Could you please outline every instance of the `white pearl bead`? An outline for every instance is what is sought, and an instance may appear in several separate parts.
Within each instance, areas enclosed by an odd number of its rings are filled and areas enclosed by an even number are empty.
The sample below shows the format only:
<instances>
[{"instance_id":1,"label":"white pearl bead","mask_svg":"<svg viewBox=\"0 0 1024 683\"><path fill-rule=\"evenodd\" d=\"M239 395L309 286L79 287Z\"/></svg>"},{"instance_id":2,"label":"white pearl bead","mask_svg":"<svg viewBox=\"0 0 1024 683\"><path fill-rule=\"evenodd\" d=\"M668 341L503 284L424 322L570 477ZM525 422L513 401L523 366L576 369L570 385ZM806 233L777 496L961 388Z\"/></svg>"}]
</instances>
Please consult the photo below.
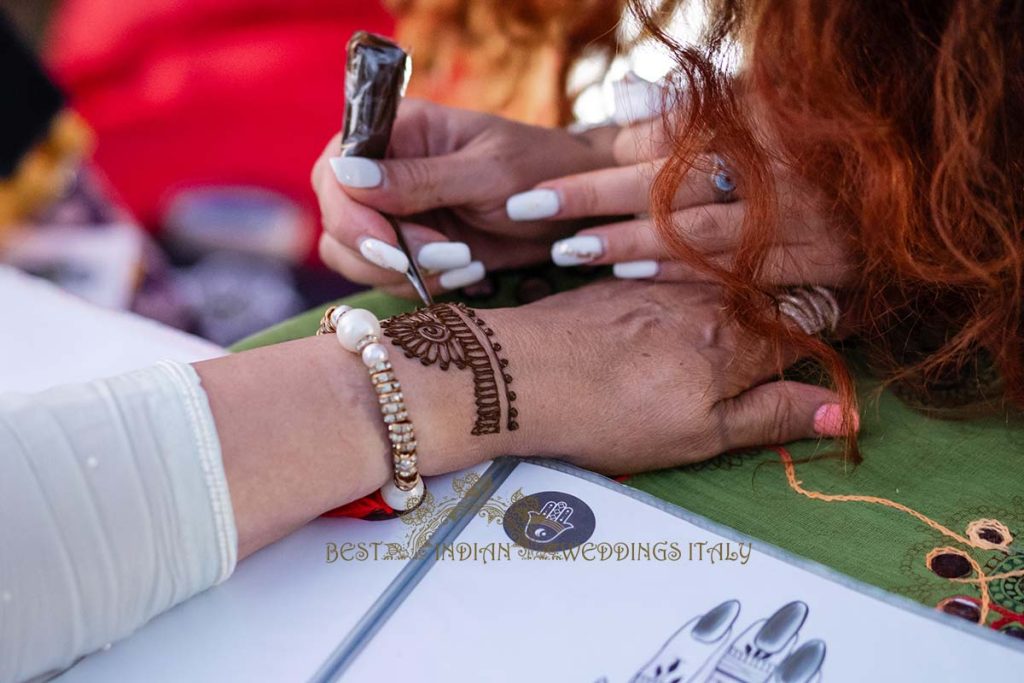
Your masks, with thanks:
<instances>
[{"instance_id":1,"label":"white pearl bead","mask_svg":"<svg viewBox=\"0 0 1024 683\"><path fill-rule=\"evenodd\" d=\"M381 329L379 323L374 315L365 309L353 309L344 313L339 320L336 334L340 344L348 351L357 352L359 343L365 336L381 336Z\"/></svg>"},{"instance_id":2,"label":"white pearl bead","mask_svg":"<svg viewBox=\"0 0 1024 683\"><path fill-rule=\"evenodd\" d=\"M362 360L368 369L374 367L377 363L389 361L389 354L388 350L383 344L377 343L373 343L366 346L362 352Z\"/></svg>"},{"instance_id":3,"label":"white pearl bead","mask_svg":"<svg viewBox=\"0 0 1024 683\"><path fill-rule=\"evenodd\" d=\"M393 509L398 512L405 512L413 509L421 503L425 494L425 486L421 476L417 475L415 487L408 491L404 491L396 485L393 479L389 480L381 489L382 499Z\"/></svg>"},{"instance_id":4,"label":"white pearl bead","mask_svg":"<svg viewBox=\"0 0 1024 683\"><path fill-rule=\"evenodd\" d=\"M343 315L352 309L352 307L345 305L339 305L331 312L331 321L335 328L337 328L341 317Z\"/></svg>"}]
</instances>

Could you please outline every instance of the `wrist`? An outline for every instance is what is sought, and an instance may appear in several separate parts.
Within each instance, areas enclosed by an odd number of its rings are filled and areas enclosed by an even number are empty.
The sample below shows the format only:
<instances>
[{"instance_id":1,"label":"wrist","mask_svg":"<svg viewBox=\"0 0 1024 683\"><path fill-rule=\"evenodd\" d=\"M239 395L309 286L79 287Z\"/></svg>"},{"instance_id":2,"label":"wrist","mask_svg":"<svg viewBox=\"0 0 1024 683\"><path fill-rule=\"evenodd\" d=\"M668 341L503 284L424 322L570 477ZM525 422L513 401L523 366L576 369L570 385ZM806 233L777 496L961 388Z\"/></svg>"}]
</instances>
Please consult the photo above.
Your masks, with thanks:
<instances>
[{"instance_id":1,"label":"wrist","mask_svg":"<svg viewBox=\"0 0 1024 683\"><path fill-rule=\"evenodd\" d=\"M530 455L541 451L545 420L542 411L536 410L536 393L545 369L537 366L530 351L538 337L523 321L522 309L502 309L477 311L456 305L443 305L386 320L382 324L395 374L401 383L405 402L416 431L421 473L434 475L461 469L505 454Z\"/></svg>"},{"instance_id":2,"label":"wrist","mask_svg":"<svg viewBox=\"0 0 1024 683\"><path fill-rule=\"evenodd\" d=\"M560 338L557 331L540 316L533 315L533 306L486 311L487 320L499 335L509 361L508 368L516 394L519 428L511 432L503 432L502 437L496 444L502 451L496 455L537 456L558 456L566 454L568 446L565 442L566 424L562 418L572 401L572 388L563 381L560 373L566 363L566 354L571 353L570 340Z\"/></svg>"}]
</instances>

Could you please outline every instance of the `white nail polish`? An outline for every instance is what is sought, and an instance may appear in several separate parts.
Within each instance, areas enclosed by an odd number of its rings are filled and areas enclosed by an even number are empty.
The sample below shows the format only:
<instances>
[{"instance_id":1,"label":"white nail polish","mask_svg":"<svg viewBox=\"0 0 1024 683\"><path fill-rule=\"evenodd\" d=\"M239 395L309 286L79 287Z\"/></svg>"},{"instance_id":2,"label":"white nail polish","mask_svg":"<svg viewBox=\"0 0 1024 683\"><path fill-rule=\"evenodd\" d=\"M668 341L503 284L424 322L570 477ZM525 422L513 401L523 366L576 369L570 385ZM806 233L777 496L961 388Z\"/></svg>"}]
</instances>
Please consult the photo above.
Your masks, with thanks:
<instances>
[{"instance_id":1,"label":"white nail polish","mask_svg":"<svg viewBox=\"0 0 1024 683\"><path fill-rule=\"evenodd\" d=\"M658 274L659 268L658 262L653 260L642 260L638 261L625 262L614 264L613 269L613 274L620 279L642 279L654 277Z\"/></svg>"},{"instance_id":2,"label":"white nail polish","mask_svg":"<svg viewBox=\"0 0 1024 683\"><path fill-rule=\"evenodd\" d=\"M467 244L460 242L435 242L423 246L419 251L416 258L417 263L423 268L436 271L447 270L466 267L471 263L472 259L470 250Z\"/></svg>"},{"instance_id":3,"label":"white nail polish","mask_svg":"<svg viewBox=\"0 0 1024 683\"><path fill-rule=\"evenodd\" d=\"M449 270L441 274L439 280L442 287L448 290L458 289L477 282L481 280L485 277L486 273L484 266L481 261L473 261L467 266L460 268Z\"/></svg>"},{"instance_id":4,"label":"white nail polish","mask_svg":"<svg viewBox=\"0 0 1024 683\"><path fill-rule=\"evenodd\" d=\"M380 166L375 162L369 159L358 157L334 157L329 160L333 171L339 183L354 188L371 188L379 186L382 181L382 172Z\"/></svg>"},{"instance_id":5,"label":"white nail polish","mask_svg":"<svg viewBox=\"0 0 1024 683\"><path fill-rule=\"evenodd\" d=\"M585 235L560 240L552 245L551 256L554 263L559 266L574 266L588 263L600 257L604 252L603 240L599 236Z\"/></svg>"},{"instance_id":6,"label":"white nail polish","mask_svg":"<svg viewBox=\"0 0 1024 683\"><path fill-rule=\"evenodd\" d=\"M363 238L359 244L359 252L370 262L381 267L404 273L409 269L409 261L405 254L399 249L374 238Z\"/></svg>"},{"instance_id":7,"label":"white nail polish","mask_svg":"<svg viewBox=\"0 0 1024 683\"><path fill-rule=\"evenodd\" d=\"M521 221L534 220L552 217L560 211L560 200L557 192L552 189L536 189L511 196L506 203L507 216L512 220Z\"/></svg>"}]
</instances>

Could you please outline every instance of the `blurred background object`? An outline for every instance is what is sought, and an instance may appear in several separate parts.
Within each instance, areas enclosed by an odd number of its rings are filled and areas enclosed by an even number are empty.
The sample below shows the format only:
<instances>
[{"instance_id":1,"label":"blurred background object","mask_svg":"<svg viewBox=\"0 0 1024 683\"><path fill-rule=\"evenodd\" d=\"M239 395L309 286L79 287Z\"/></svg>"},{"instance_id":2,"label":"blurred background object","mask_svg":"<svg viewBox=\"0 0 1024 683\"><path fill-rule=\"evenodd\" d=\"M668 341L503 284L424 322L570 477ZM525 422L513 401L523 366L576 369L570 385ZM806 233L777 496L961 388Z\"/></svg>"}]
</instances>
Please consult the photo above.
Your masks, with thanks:
<instances>
[{"instance_id":1,"label":"blurred background object","mask_svg":"<svg viewBox=\"0 0 1024 683\"><path fill-rule=\"evenodd\" d=\"M322 268L314 255L320 215L309 182L310 167L325 143L339 128L343 110L344 45L355 29L393 35L414 54L410 95L544 125L609 121L617 98L642 111L654 110L658 88L649 84L671 66L664 60L654 65L634 24L620 22L626 0L146 0L0 0L0 5L40 51L49 73L43 71L23 42L5 35L2 64L7 92L24 91L19 107L41 97L39 109L21 121L33 135L6 124L0 139L23 145L12 153L22 170L0 179L0 235L8 227L0 257L104 306L128 308L226 344L299 311L354 291L356 287ZM633 70L643 76L614 95L607 76ZM11 74L32 78L32 88L18 87ZM64 108L62 90L74 111Z\"/></svg>"},{"instance_id":2,"label":"blurred background object","mask_svg":"<svg viewBox=\"0 0 1024 683\"><path fill-rule=\"evenodd\" d=\"M397 41L412 48L415 75L410 83L409 94L449 105L493 113L536 125L566 125L573 120L572 104L576 93L570 90L569 79L572 68L583 57L591 62L597 75L609 65L622 45L618 28L627 4L626 0L384 0L398 17Z\"/></svg>"},{"instance_id":3,"label":"blurred background object","mask_svg":"<svg viewBox=\"0 0 1024 683\"><path fill-rule=\"evenodd\" d=\"M167 211L180 195L196 189L222 188L237 201L236 189L253 187L280 193L308 215L305 242L296 249L300 262L313 254L317 209L308 174L324 143L340 127L345 40L358 28L391 34L394 20L377 3L360 0L153 0L133 4L117 0L64 0L58 4L45 44L45 59L76 108L95 130L99 141L94 159L133 214L154 233L165 227Z\"/></svg>"},{"instance_id":4,"label":"blurred background object","mask_svg":"<svg viewBox=\"0 0 1024 683\"><path fill-rule=\"evenodd\" d=\"M89 145L89 136L78 118L64 110L64 99L61 93L50 81L15 27L0 14L0 79L5 105L0 111L0 230L5 230L61 194L68 181L70 170L77 164Z\"/></svg>"}]
</instances>

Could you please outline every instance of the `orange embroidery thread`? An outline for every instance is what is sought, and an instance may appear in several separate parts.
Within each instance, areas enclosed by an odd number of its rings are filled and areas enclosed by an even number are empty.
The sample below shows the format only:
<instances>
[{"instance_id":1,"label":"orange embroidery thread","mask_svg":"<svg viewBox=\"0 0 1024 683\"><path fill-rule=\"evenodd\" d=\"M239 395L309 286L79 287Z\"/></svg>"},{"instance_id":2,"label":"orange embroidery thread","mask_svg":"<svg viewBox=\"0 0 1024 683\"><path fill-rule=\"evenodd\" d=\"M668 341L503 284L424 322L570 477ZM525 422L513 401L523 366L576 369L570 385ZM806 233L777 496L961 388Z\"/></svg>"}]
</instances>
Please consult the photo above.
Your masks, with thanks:
<instances>
[{"instance_id":1,"label":"orange embroidery thread","mask_svg":"<svg viewBox=\"0 0 1024 683\"><path fill-rule=\"evenodd\" d=\"M905 505L889 499L875 496L838 494L827 494L805 489L796 476L795 465L789 452L780 446L773 449L779 454L784 466L788 484L795 492L808 498L825 502L859 502L877 504L906 513L942 534L968 547L982 549L992 549L998 546L981 538L968 538L961 535L921 513ZM926 557L925 562L929 569L932 558L944 552L950 552L964 557L976 573L978 578L965 578L949 579L954 582L977 584L981 593L981 602L979 624L985 624L990 610L990 598L988 584L995 580L1024 576L1024 569L1013 571L998 575L986 576L978 562L964 552L953 548L946 547L933 549ZM1005 530L1008 538L1010 533L1003 524L996 522L1001 530Z\"/></svg>"},{"instance_id":2,"label":"orange embroidery thread","mask_svg":"<svg viewBox=\"0 0 1024 683\"><path fill-rule=\"evenodd\" d=\"M787 479L791 488L796 492L806 497L827 502L861 502L878 504L898 510L910 515L932 528L964 545L971 547L979 547L967 538L951 530L921 513L900 503L882 497L859 495L827 494L804 489L796 477L795 468L791 455L783 448L777 446L775 450L779 453L785 468Z\"/></svg>"}]
</instances>

